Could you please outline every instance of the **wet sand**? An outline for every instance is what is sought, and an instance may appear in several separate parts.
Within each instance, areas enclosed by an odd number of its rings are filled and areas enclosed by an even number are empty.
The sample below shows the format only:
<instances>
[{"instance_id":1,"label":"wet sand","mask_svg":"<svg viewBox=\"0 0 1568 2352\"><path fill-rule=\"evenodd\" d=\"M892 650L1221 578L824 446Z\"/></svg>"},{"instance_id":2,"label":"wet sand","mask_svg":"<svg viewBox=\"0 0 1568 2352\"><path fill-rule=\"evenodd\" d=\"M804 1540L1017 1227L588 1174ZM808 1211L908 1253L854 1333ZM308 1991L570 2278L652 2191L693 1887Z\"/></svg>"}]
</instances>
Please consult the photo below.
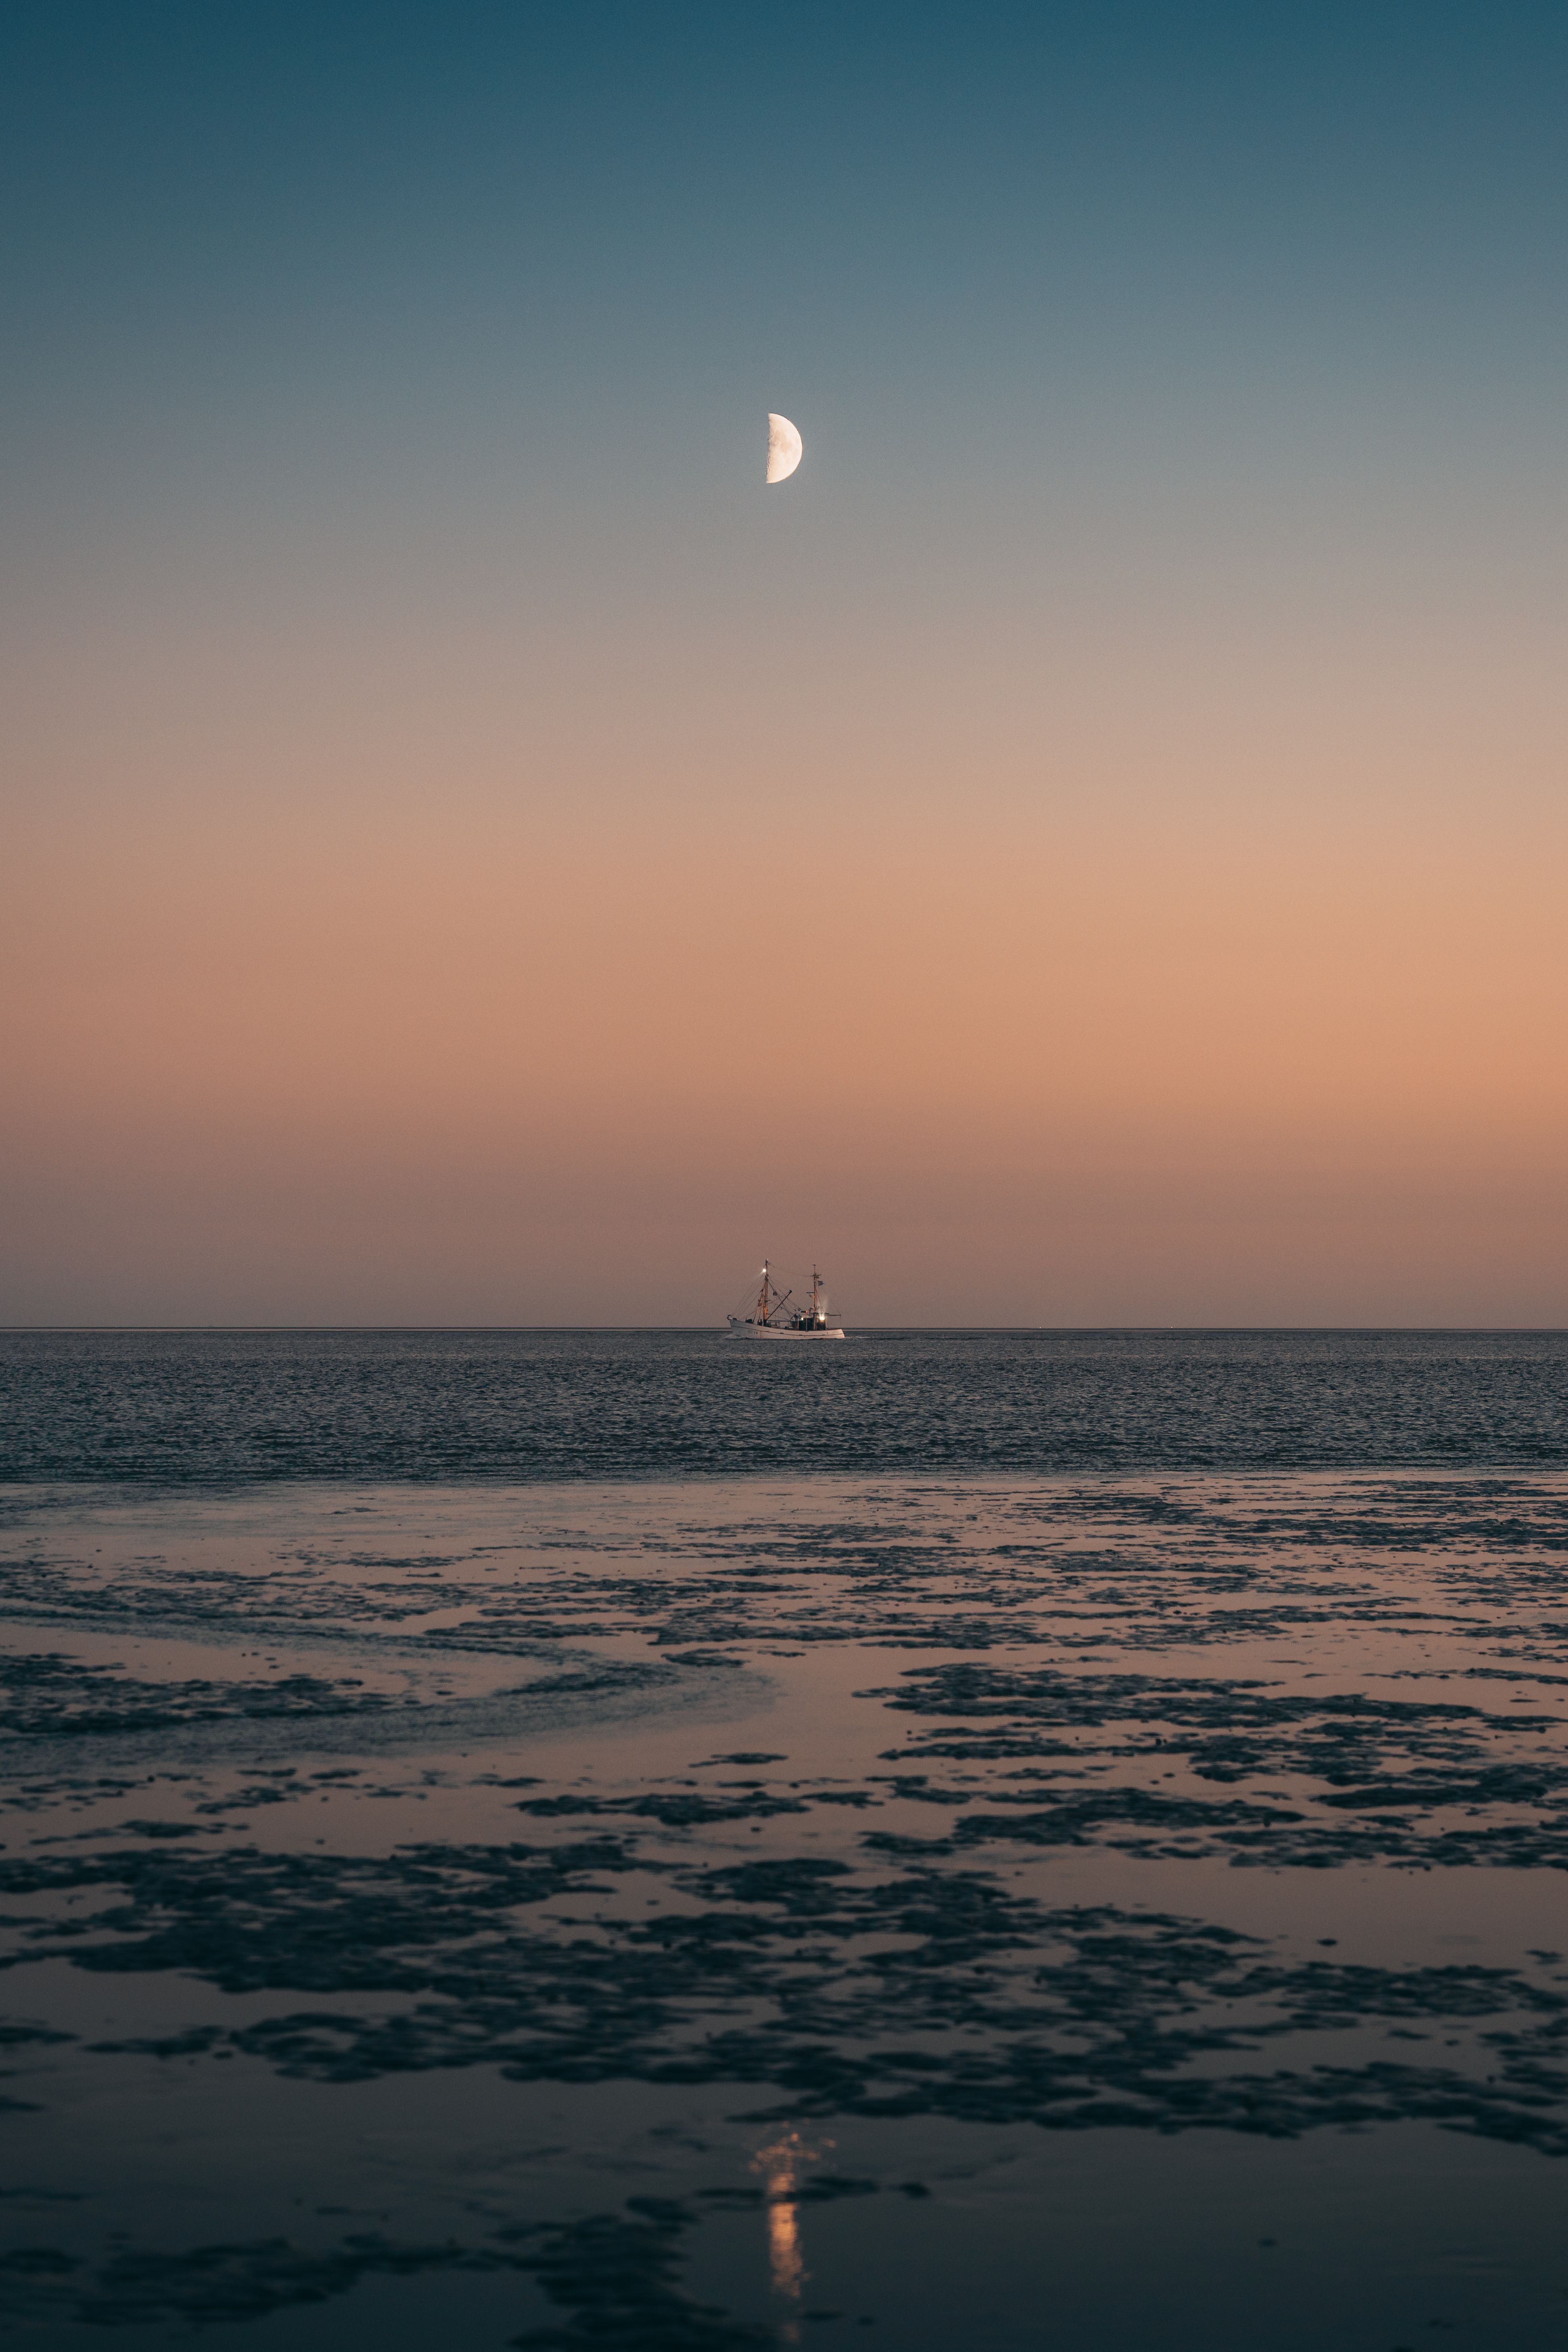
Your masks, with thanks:
<instances>
[{"instance_id":1,"label":"wet sand","mask_svg":"<svg viewBox=\"0 0 1568 2352\"><path fill-rule=\"evenodd\" d=\"M1398 2347L1446 2331L1498 2346L1560 2328L1568 2273L1556 2222L1568 2145L1567 1476L1325 1471L957 1480L746 1477L674 1485L368 1487L314 1483L177 1496L100 1487L7 1489L0 1531L6 1704L0 1736L5 2049L0 2312L53 2344L242 2338L247 2344L741 2346L874 2340L903 2346Z\"/></svg>"}]
</instances>

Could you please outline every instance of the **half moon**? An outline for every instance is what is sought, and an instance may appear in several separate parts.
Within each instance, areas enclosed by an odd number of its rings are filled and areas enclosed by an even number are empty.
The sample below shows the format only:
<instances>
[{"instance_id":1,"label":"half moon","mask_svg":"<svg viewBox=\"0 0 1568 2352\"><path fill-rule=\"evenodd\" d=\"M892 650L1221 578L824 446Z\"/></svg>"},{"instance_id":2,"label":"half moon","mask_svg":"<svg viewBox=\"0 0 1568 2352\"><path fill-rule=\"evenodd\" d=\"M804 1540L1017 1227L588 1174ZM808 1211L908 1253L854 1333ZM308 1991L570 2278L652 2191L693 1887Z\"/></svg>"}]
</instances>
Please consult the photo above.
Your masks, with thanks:
<instances>
[{"instance_id":1,"label":"half moon","mask_svg":"<svg viewBox=\"0 0 1568 2352\"><path fill-rule=\"evenodd\" d=\"M778 484L792 475L801 462L803 452L802 436L793 423L783 415L769 413L767 454L765 480L768 485Z\"/></svg>"}]
</instances>

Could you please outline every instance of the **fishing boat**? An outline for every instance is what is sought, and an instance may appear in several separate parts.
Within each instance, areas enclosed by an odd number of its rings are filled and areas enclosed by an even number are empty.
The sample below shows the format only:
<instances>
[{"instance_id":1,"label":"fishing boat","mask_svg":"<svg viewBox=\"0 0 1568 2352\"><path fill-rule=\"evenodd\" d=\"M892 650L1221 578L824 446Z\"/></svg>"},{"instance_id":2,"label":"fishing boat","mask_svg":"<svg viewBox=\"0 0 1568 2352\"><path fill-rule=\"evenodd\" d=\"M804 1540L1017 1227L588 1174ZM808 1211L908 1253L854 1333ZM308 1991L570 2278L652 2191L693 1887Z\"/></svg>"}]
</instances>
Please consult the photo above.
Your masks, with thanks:
<instances>
[{"instance_id":1,"label":"fishing boat","mask_svg":"<svg viewBox=\"0 0 1568 2352\"><path fill-rule=\"evenodd\" d=\"M814 1265L809 1305L791 1308L792 1288L780 1289L771 1274L769 1263L765 1260L761 1272L760 1287L753 1301L748 1297L749 1312L731 1313L728 1318L729 1337L766 1340L797 1340L843 1339L846 1336L841 1317L830 1311L821 1276Z\"/></svg>"}]
</instances>

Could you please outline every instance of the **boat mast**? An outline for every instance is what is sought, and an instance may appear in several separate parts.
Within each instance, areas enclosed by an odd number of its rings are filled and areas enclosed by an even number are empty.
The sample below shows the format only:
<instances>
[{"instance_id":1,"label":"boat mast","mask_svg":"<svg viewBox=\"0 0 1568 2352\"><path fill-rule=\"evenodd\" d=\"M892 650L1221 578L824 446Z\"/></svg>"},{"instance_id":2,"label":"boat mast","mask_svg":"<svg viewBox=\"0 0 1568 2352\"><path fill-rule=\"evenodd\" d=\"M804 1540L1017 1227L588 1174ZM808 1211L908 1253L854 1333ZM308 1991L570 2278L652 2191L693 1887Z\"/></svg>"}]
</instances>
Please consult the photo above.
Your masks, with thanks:
<instances>
[{"instance_id":1,"label":"boat mast","mask_svg":"<svg viewBox=\"0 0 1568 2352\"><path fill-rule=\"evenodd\" d=\"M759 1324L766 1324L769 1309L769 1277L768 1262L764 1261L762 1277L762 1284L754 1320Z\"/></svg>"},{"instance_id":2,"label":"boat mast","mask_svg":"<svg viewBox=\"0 0 1568 2352\"><path fill-rule=\"evenodd\" d=\"M819 1290L820 1277L814 1262L811 1308L812 1322L815 1328L819 1319Z\"/></svg>"}]
</instances>

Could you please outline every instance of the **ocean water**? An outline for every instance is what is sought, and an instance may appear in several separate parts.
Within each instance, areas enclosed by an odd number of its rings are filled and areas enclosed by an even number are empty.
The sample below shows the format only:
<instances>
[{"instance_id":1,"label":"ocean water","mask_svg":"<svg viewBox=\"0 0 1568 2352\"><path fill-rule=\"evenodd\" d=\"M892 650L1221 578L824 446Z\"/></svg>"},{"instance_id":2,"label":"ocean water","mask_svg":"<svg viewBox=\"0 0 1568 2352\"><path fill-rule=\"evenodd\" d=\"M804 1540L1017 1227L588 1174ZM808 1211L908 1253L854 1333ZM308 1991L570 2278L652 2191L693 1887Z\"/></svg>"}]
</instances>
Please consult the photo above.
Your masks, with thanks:
<instances>
[{"instance_id":1,"label":"ocean water","mask_svg":"<svg viewBox=\"0 0 1568 2352\"><path fill-rule=\"evenodd\" d=\"M746 1346L712 1332L282 1332L0 1334L0 1480L223 1482L295 1478L439 1481L659 1478L753 1473L1007 1473L1192 1467L1558 1465L1568 1460L1568 1335L1558 1333L880 1332L805 1348Z\"/></svg>"},{"instance_id":2,"label":"ocean water","mask_svg":"<svg viewBox=\"0 0 1568 2352\"><path fill-rule=\"evenodd\" d=\"M1568 1342L1562 1335L884 1335L795 1354L687 1334L10 1335L0 1339L0 2317L22 2342L300 2348L881 2346L1373 2352L1559 2342L1568 2319Z\"/></svg>"}]
</instances>

